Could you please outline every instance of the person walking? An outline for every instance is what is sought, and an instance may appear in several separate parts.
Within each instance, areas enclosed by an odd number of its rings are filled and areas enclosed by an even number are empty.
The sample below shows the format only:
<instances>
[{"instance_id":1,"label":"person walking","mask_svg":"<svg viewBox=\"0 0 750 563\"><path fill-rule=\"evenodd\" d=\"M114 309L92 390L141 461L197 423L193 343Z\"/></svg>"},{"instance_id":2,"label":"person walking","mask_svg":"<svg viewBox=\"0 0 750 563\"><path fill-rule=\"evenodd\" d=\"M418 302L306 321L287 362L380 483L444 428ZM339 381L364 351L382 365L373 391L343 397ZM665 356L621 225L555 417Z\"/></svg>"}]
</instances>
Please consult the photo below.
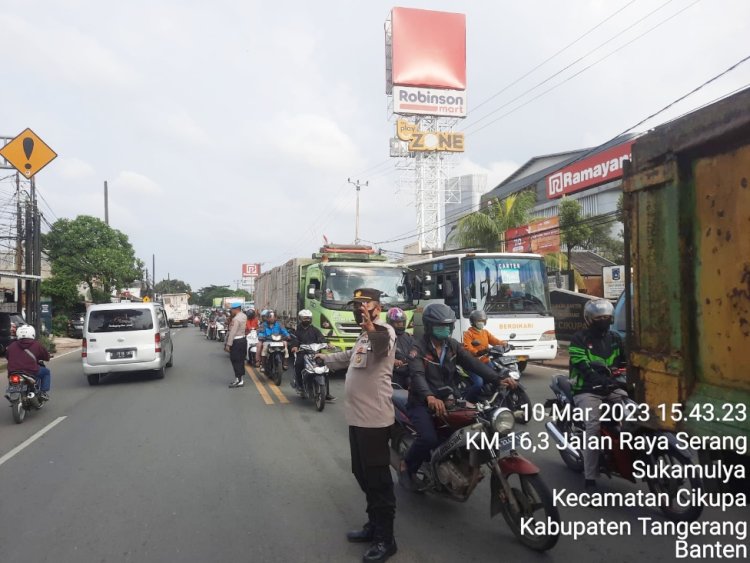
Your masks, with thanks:
<instances>
[{"instance_id":1,"label":"person walking","mask_svg":"<svg viewBox=\"0 0 750 563\"><path fill-rule=\"evenodd\" d=\"M370 548L363 555L363 561L385 561L397 551L393 528L396 508L394 489L389 464L391 427L395 421L392 400L391 378L394 366L396 347L396 335L392 326L381 321L380 291L372 288L356 289L351 304L353 308L355 320L362 330L352 350L319 356L333 369L347 368L345 384L345 409L349 432L352 472L366 497L368 520L361 530L349 532L346 538L352 542L371 542Z\"/></svg>"},{"instance_id":2,"label":"person walking","mask_svg":"<svg viewBox=\"0 0 750 563\"><path fill-rule=\"evenodd\" d=\"M230 313L231 323L225 344L224 350L229 353L235 376L235 380L229 384L229 388L244 387L245 360L247 344L245 334L245 330L247 319L246 315L242 312L240 303L236 302L231 305Z\"/></svg>"}]
</instances>

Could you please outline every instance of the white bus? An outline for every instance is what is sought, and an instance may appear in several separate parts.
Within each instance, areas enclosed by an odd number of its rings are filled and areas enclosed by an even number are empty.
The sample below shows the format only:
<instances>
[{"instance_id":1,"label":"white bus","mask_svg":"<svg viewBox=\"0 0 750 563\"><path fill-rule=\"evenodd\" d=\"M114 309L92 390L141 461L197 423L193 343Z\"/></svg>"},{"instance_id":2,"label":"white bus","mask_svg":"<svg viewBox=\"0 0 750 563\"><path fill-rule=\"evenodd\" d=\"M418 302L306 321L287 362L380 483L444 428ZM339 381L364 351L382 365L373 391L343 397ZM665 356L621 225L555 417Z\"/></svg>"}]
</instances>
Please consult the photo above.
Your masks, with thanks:
<instances>
[{"instance_id":1,"label":"white bus","mask_svg":"<svg viewBox=\"0 0 750 563\"><path fill-rule=\"evenodd\" d=\"M470 327L469 314L476 309L484 310L488 316L487 329L498 338L510 340L510 333L516 333L511 342L514 348L510 355L518 356L519 368L524 369L528 360L554 359L557 354L557 343L553 316L551 312L545 262L541 255L516 253L458 253L407 263L407 288L416 307L413 322L415 336L423 334L422 311L430 303L444 303L453 309L458 320L452 337L462 342L464 332Z\"/></svg>"}]
</instances>

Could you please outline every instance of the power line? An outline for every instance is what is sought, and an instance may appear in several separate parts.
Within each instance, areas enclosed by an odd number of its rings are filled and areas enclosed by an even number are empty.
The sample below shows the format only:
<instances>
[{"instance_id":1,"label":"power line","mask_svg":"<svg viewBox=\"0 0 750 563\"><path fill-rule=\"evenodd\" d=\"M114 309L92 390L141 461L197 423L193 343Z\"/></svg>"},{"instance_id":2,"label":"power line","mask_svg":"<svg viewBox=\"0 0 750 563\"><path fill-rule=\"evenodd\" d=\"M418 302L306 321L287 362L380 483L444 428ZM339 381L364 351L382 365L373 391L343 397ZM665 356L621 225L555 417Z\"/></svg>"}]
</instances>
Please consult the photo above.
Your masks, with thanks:
<instances>
[{"instance_id":1,"label":"power line","mask_svg":"<svg viewBox=\"0 0 750 563\"><path fill-rule=\"evenodd\" d=\"M601 21L593 27L540 63L524 74L513 81L475 106L472 111L475 111L489 102L519 82L574 45L631 5L637 0L632 0Z\"/></svg>"},{"instance_id":2,"label":"power line","mask_svg":"<svg viewBox=\"0 0 750 563\"><path fill-rule=\"evenodd\" d=\"M599 48L598 47L564 68L513 99L480 118L466 128L466 132L477 133L485 129L552 91L572 80L643 37L669 21L696 4L702 0L694 0L693 2L655 25L639 35L602 57L549 88L489 122L471 131L469 131L482 121L506 107L563 72L587 56L592 52ZM665 4L656 9L661 9ZM606 44L609 40L602 44Z\"/></svg>"}]
</instances>

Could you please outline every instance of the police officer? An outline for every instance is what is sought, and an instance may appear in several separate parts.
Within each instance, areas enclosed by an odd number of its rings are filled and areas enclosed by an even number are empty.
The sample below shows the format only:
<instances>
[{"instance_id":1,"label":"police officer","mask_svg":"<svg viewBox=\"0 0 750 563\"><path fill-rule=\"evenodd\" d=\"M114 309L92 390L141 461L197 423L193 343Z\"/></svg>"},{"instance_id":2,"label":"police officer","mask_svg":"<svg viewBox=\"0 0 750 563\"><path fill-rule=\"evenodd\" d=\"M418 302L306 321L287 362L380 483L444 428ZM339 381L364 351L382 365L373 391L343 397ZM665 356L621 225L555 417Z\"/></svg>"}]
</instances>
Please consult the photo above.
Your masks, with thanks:
<instances>
[{"instance_id":1,"label":"police officer","mask_svg":"<svg viewBox=\"0 0 750 563\"><path fill-rule=\"evenodd\" d=\"M380 320L381 307L379 290L368 288L355 290L352 304L356 322L361 326L362 332L351 350L320 356L333 369L347 368L345 387L345 399L346 417L349 429L352 471L360 487L366 496L368 521L361 530L349 532L346 538L352 542L372 542L363 557L363 561L384 561L397 551L393 530L395 514L395 498L389 464L390 456L389 439L394 416L392 401L391 376L394 368L396 335L393 327Z\"/></svg>"},{"instance_id":2,"label":"police officer","mask_svg":"<svg viewBox=\"0 0 750 563\"><path fill-rule=\"evenodd\" d=\"M240 303L236 302L231 305L230 313L231 319L231 326L227 335L227 339L225 343L224 350L230 354L230 360L234 369L235 379L228 387L232 388L240 387L244 386L244 376L245 370L244 363L247 345L245 334L245 327L247 319L246 315L242 312Z\"/></svg>"}]
</instances>

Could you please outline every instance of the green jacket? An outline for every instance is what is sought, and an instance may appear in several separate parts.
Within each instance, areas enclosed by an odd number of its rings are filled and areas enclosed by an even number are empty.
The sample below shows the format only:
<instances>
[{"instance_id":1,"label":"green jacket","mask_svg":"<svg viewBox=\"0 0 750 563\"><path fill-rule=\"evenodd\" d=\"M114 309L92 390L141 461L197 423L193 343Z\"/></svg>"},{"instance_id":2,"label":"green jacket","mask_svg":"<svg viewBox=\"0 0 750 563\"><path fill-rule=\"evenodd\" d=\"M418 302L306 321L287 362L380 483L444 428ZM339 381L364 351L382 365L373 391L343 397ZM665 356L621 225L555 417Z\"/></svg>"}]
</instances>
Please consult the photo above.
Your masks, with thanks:
<instances>
[{"instance_id":1,"label":"green jacket","mask_svg":"<svg viewBox=\"0 0 750 563\"><path fill-rule=\"evenodd\" d=\"M620 335L610 330L603 336L593 333L587 329L576 333L570 343L569 351L570 361L570 376L573 381L573 390L575 394L595 392L594 387L607 383L606 376L600 373L591 367L591 363L595 362L600 363L608 367L618 367L626 365L626 357L624 347Z\"/></svg>"}]
</instances>

